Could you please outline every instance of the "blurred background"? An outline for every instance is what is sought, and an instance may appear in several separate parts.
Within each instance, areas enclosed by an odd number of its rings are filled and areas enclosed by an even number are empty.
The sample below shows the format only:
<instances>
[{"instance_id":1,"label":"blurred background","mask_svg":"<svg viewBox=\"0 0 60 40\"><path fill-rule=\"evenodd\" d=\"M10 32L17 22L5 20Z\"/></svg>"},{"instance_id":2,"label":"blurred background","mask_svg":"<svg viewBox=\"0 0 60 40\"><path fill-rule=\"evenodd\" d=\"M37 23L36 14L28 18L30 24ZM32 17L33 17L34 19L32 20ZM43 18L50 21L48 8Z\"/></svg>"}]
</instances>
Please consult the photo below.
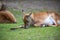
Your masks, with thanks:
<instances>
[{"instance_id":1,"label":"blurred background","mask_svg":"<svg viewBox=\"0 0 60 40\"><path fill-rule=\"evenodd\" d=\"M60 1L58 0L0 0L1 1L5 2L9 8L12 8L18 10L19 8L19 10L23 9L29 11L33 11L31 10L36 11L40 11L38 10L42 11L42 10L46 11L46 10L50 11L54 11L59 12L60 10Z\"/></svg>"}]
</instances>

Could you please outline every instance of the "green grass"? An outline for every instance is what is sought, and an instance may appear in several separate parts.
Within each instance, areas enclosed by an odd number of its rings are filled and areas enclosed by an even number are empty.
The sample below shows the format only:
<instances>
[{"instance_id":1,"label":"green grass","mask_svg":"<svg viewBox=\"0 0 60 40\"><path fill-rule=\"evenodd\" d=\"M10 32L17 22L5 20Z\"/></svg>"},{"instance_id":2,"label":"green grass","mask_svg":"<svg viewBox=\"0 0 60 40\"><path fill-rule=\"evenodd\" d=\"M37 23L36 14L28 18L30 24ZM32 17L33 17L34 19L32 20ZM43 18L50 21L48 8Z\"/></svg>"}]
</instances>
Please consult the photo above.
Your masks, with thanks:
<instances>
[{"instance_id":1,"label":"green grass","mask_svg":"<svg viewBox=\"0 0 60 40\"><path fill-rule=\"evenodd\" d=\"M22 13L17 11L11 11L15 16L17 20L17 23L13 24L0 24L0 40L60 40L60 27L41 27L43 28L39 27L31 27L27 29L20 28L16 30L10 30L10 28L17 27L21 26L23 24L22 17Z\"/></svg>"}]
</instances>

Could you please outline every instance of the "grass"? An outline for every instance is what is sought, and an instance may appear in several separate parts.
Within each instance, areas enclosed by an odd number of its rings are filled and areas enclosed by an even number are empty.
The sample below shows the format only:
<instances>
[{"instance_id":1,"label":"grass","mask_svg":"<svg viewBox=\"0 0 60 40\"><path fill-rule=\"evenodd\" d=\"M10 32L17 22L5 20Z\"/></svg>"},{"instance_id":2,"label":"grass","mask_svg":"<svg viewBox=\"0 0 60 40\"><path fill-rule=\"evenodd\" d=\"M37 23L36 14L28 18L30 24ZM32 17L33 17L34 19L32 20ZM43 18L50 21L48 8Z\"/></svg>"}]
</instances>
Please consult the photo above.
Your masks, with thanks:
<instances>
[{"instance_id":1,"label":"grass","mask_svg":"<svg viewBox=\"0 0 60 40\"><path fill-rule=\"evenodd\" d=\"M15 16L17 20L17 23L13 24L0 24L0 40L60 40L60 27L41 27L43 28L39 27L31 27L27 29L20 28L16 30L10 30L10 28L17 27L21 26L23 24L22 17L22 13L17 11L11 11Z\"/></svg>"}]
</instances>

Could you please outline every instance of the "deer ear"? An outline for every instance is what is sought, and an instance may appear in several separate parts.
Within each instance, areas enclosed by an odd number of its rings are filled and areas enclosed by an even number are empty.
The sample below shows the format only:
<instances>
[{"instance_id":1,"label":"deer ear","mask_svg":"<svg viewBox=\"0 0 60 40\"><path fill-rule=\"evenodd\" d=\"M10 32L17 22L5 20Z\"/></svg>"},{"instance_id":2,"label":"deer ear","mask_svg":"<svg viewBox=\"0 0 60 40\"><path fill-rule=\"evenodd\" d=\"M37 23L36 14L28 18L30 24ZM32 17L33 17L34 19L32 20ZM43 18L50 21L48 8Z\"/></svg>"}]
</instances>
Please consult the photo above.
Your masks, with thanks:
<instances>
[{"instance_id":1,"label":"deer ear","mask_svg":"<svg viewBox=\"0 0 60 40\"><path fill-rule=\"evenodd\" d=\"M32 12L29 12L29 18L31 16Z\"/></svg>"},{"instance_id":2,"label":"deer ear","mask_svg":"<svg viewBox=\"0 0 60 40\"><path fill-rule=\"evenodd\" d=\"M2 3L0 11L1 10L6 10L7 8L7 4L3 2Z\"/></svg>"},{"instance_id":3,"label":"deer ear","mask_svg":"<svg viewBox=\"0 0 60 40\"><path fill-rule=\"evenodd\" d=\"M23 9L22 11L23 17L25 14L24 10Z\"/></svg>"}]
</instances>

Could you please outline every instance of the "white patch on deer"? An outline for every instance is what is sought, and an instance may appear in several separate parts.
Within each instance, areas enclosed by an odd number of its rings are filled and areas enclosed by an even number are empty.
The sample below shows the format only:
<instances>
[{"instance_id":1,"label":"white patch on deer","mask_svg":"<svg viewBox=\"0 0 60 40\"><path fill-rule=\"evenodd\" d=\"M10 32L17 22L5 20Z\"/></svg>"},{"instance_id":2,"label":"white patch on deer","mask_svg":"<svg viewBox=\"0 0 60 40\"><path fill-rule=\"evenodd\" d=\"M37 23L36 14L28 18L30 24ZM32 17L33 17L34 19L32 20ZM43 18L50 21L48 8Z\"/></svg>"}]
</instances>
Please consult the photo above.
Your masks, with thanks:
<instances>
[{"instance_id":1,"label":"white patch on deer","mask_svg":"<svg viewBox=\"0 0 60 40\"><path fill-rule=\"evenodd\" d=\"M55 21L51 16L50 14L44 21L44 24L51 24L55 23Z\"/></svg>"}]
</instances>

